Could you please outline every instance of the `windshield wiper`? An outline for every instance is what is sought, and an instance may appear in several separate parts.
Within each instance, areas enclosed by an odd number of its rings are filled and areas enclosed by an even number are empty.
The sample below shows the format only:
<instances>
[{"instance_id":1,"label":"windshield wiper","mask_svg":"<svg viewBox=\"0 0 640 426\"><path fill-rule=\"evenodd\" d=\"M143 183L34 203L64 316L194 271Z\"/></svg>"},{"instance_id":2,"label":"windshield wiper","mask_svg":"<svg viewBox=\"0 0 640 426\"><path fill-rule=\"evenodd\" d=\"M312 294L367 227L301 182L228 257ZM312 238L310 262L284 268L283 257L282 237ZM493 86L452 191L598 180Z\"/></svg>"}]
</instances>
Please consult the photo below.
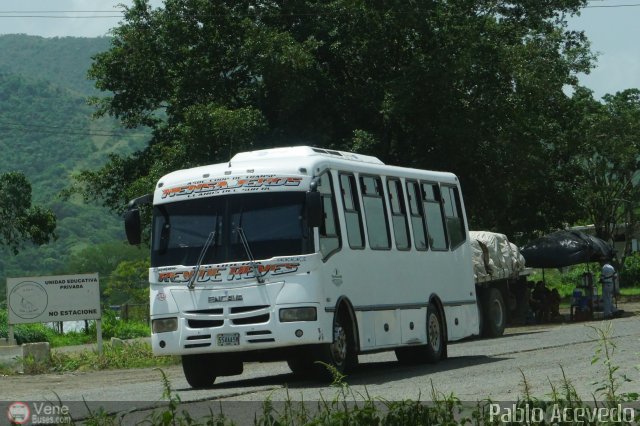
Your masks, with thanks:
<instances>
[{"instance_id":1,"label":"windshield wiper","mask_svg":"<svg viewBox=\"0 0 640 426\"><path fill-rule=\"evenodd\" d=\"M252 268L255 277L259 284L263 284L264 280L259 274L258 268L252 253L247 239L244 231L241 226L237 226L236 229L239 235L247 256L249 260L250 265Z\"/></svg>"},{"instance_id":2,"label":"windshield wiper","mask_svg":"<svg viewBox=\"0 0 640 426\"><path fill-rule=\"evenodd\" d=\"M215 240L216 232L215 230L210 232L207 238L199 255L196 265L194 273L190 278L188 284L188 289L193 289L195 284L196 279L200 269L206 253L208 249Z\"/></svg>"}]
</instances>

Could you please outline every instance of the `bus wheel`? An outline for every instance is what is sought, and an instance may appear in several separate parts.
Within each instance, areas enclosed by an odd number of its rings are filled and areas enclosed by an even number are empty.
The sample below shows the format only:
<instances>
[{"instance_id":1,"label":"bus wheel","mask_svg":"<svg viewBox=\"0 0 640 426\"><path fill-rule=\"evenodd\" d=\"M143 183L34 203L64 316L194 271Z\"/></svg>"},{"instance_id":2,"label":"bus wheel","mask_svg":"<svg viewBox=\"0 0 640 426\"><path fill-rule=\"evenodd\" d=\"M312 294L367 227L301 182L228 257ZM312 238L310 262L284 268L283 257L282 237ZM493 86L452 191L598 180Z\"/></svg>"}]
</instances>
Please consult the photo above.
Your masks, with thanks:
<instances>
[{"instance_id":1,"label":"bus wheel","mask_svg":"<svg viewBox=\"0 0 640 426\"><path fill-rule=\"evenodd\" d=\"M396 357L399 363L405 365L409 365L418 364L422 361L424 353L424 345L419 347L404 347L396 349L395 350Z\"/></svg>"},{"instance_id":2,"label":"bus wheel","mask_svg":"<svg viewBox=\"0 0 640 426\"><path fill-rule=\"evenodd\" d=\"M323 345L316 360L315 369L321 378L334 379L331 369L335 369L338 373L342 374L347 372L354 368L357 363L357 356L355 352L355 341L352 326L346 315L340 315L339 311L334 318L333 331L333 343ZM330 367L328 370L327 365Z\"/></svg>"},{"instance_id":3,"label":"bus wheel","mask_svg":"<svg viewBox=\"0 0 640 426\"><path fill-rule=\"evenodd\" d=\"M212 356L208 354L195 354L191 355L182 355L182 366L185 377L189 385L193 388L204 388L212 386L216 378L215 363Z\"/></svg>"},{"instance_id":4,"label":"bus wheel","mask_svg":"<svg viewBox=\"0 0 640 426\"><path fill-rule=\"evenodd\" d=\"M426 321L427 333L427 345L404 347L394 350L399 363L407 365L426 363L433 363L437 362L444 357L446 345L446 340L444 333L443 321L437 308L433 303L429 303L427 310L427 317Z\"/></svg>"},{"instance_id":5,"label":"bus wheel","mask_svg":"<svg viewBox=\"0 0 640 426\"><path fill-rule=\"evenodd\" d=\"M503 335L506 324L506 307L501 292L495 288L490 288L484 294L482 300L482 334L486 337L498 337Z\"/></svg>"},{"instance_id":6,"label":"bus wheel","mask_svg":"<svg viewBox=\"0 0 640 426\"><path fill-rule=\"evenodd\" d=\"M287 363L294 375L301 377L307 377L311 375L314 369L314 361L305 350L302 355L292 358L287 359Z\"/></svg>"},{"instance_id":7,"label":"bus wheel","mask_svg":"<svg viewBox=\"0 0 640 426\"><path fill-rule=\"evenodd\" d=\"M437 308L433 303L429 303L427 310L427 334L426 357L426 361L430 363L435 363L442 359L445 353L446 342L446 338L444 334L444 324L440 314Z\"/></svg>"}]
</instances>

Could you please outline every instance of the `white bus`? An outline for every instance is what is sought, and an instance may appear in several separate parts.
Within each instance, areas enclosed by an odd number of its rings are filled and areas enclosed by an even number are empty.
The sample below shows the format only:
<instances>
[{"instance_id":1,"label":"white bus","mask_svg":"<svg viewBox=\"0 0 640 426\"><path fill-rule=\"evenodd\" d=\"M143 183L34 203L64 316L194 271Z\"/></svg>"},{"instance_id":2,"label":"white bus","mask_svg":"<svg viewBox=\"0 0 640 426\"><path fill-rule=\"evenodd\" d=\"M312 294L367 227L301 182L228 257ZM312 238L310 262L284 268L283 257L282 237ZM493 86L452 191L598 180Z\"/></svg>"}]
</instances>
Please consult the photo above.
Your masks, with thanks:
<instances>
[{"instance_id":1,"label":"white bus","mask_svg":"<svg viewBox=\"0 0 640 426\"><path fill-rule=\"evenodd\" d=\"M154 193L132 201L124 217L129 243L140 244L141 233L139 205L152 202L150 293L153 353L157 355L181 355L185 379L194 388L211 386L217 376L241 374L244 361L285 359L295 374L322 374L327 371L319 360L345 373L357 363L357 355L394 349L400 362L435 362L446 357L448 342L479 334L479 317L466 218L458 179L454 174L388 166L374 157L326 149L302 146L239 153L226 163L177 171L160 178Z\"/></svg>"}]
</instances>

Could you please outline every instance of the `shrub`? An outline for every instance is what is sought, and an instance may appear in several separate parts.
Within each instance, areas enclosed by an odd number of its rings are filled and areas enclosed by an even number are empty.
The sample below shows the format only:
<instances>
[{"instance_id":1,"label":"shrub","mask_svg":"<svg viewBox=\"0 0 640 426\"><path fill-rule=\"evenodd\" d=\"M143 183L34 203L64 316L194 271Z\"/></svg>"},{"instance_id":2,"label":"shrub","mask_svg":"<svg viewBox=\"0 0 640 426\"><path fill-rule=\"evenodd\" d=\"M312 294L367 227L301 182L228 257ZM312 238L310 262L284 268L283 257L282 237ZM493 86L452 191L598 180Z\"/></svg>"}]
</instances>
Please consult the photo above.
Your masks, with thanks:
<instances>
[{"instance_id":1,"label":"shrub","mask_svg":"<svg viewBox=\"0 0 640 426\"><path fill-rule=\"evenodd\" d=\"M620 273L620 287L632 287L640 285L640 253L636 252L625 258L624 266Z\"/></svg>"},{"instance_id":2,"label":"shrub","mask_svg":"<svg viewBox=\"0 0 640 426\"><path fill-rule=\"evenodd\" d=\"M83 344L88 343L95 342L96 329L95 322L92 322L87 333L79 332L68 332L64 334L59 334L55 331L44 324L28 324L18 325L14 327L14 336L18 345L25 343L48 342L54 347ZM145 322L133 321L125 321L117 319L114 312L106 309L103 314L102 330L103 338L108 339L115 337L123 339L129 339L150 336L150 328ZM8 338L8 314L7 310L0 310L0 338Z\"/></svg>"},{"instance_id":3,"label":"shrub","mask_svg":"<svg viewBox=\"0 0 640 426\"><path fill-rule=\"evenodd\" d=\"M14 326L14 336L18 344L41 342L49 342L50 340L49 336L53 331L48 329L42 324L25 324L21 325ZM8 338L8 311L5 309L0 311L0 338Z\"/></svg>"},{"instance_id":4,"label":"shrub","mask_svg":"<svg viewBox=\"0 0 640 426\"><path fill-rule=\"evenodd\" d=\"M110 310L104 309L102 317L102 334L103 338L108 339L115 337L122 339L130 339L140 337L146 337L150 336L150 327L145 322L135 321L125 321L117 318L115 312ZM90 325L89 333L95 335L96 331L95 322Z\"/></svg>"}]
</instances>

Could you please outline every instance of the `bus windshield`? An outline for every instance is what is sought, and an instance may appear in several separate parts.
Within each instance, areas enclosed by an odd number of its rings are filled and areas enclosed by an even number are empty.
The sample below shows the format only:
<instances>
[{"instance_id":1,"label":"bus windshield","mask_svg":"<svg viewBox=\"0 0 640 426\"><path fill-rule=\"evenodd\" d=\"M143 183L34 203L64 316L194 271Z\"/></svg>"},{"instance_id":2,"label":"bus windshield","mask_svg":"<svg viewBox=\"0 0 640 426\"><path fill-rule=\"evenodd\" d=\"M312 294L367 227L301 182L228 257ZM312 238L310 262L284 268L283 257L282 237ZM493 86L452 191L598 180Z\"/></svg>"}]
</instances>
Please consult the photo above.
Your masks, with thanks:
<instances>
[{"instance_id":1,"label":"bus windshield","mask_svg":"<svg viewBox=\"0 0 640 426\"><path fill-rule=\"evenodd\" d=\"M240 227L244 233L253 256L257 260L280 256L308 254L313 252L312 232L307 225L304 215L305 192L280 192L276 193L256 193L210 197L157 205L153 210L151 266L156 267L176 265L195 265L209 234L215 231L215 238L204 254L203 264L216 264L249 260L238 231Z\"/></svg>"}]
</instances>

